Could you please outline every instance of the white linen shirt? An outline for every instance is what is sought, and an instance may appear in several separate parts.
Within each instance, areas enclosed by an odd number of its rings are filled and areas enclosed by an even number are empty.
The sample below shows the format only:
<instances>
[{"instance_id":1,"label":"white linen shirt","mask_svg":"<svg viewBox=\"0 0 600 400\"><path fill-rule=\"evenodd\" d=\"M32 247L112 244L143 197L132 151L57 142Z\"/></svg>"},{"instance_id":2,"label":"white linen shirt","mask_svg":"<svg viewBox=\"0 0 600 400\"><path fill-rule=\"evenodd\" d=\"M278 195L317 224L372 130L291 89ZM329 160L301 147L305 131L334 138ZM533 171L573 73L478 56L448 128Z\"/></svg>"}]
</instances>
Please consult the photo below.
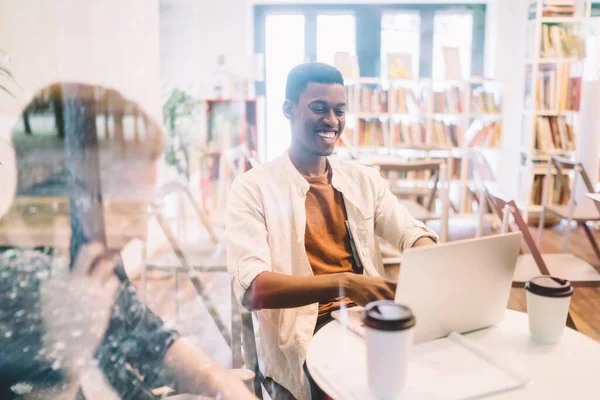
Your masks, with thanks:
<instances>
[{"instance_id":1,"label":"white linen shirt","mask_svg":"<svg viewBox=\"0 0 600 400\"><path fill-rule=\"evenodd\" d=\"M246 291L257 276L265 271L294 276L312 276L313 271L306 255L304 238L306 222L305 201L310 185L295 168L286 152L280 157L266 164L258 166L237 178L233 184L228 197L226 222L227 262L235 297L240 305ZM352 235L366 275L377 276L382 272L381 260L376 234L400 250L412 247L417 239L428 236L437 242L437 235L422 223L414 219L389 190L385 181L375 168L366 167L332 158L328 160L332 170L332 186L342 193ZM310 399L310 387L303 371L307 348L316 325L319 304L317 302L306 306L288 309L265 309L258 311L259 331L265 374L286 388L299 400Z\"/></svg>"}]
</instances>

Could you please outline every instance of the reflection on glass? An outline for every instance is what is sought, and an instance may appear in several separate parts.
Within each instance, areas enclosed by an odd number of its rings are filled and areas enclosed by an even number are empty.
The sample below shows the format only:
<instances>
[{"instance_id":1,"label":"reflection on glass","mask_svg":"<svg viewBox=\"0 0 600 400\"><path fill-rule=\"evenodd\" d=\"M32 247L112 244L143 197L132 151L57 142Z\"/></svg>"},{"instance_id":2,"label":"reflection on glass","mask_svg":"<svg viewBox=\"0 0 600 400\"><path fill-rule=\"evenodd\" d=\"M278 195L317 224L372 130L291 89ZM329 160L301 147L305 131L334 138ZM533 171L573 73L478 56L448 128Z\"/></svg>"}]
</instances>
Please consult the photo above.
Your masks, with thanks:
<instances>
[{"instance_id":1,"label":"reflection on glass","mask_svg":"<svg viewBox=\"0 0 600 400\"><path fill-rule=\"evenodd\" d=\"M282 114L282 105L285 99L285 86L287 75L291 68L304 61L305 47L305 19L303 15L268 15L266 19L265 46L266 84L266 159L270 160L278 156L289 146L290 140L289 126L288 122Z\"/></svg>"},{"instance_id":2,"label":"reflection on glass","mask_svg":"<svg viewBox=\"0 0 600 400\"><path fill-rule=\"evenodd\" d=\"M406 60L410 58L410 65L404 66L411 70L411 75L413 79L419 77L420 37L420 15L416 13L384 13L382 17L381 42L381 54L382 76L388 76L389 67L388 62L388 54L398 54L409 55L400 57L400 59Z\"/></svg>"},{"instance_id":3,"label":"reflection on glass","mask_svg":"<svg viewBox=\"0 0 600 400\"><path fill-rule=\"evenodd\" d=\"M327 63L333 66L334 62L334 57L336 52L344 52L352 55L356 55L356 34L355 19L354 15L321 14L317 16L317 61Z\"/></svg>"},{"instance_id":4,"label":"reflection on glass","mask_svg":"<svg viewBox=\"0 0 600 400\"><path fill-rule=\"evenodd\" d=\"M450 50L448 56L450 61L448 65L445 63L444 48L454 48L458 50L458 61L462 78L466 79L471 76L471 72L473 21L473 17L471 13L449 14L441 13L434 16L433 64L432 75L434 79L442 79L446 78L446 68L457 68L456 63L452 54L456 50Z\"/></svg>"}]
</instances>

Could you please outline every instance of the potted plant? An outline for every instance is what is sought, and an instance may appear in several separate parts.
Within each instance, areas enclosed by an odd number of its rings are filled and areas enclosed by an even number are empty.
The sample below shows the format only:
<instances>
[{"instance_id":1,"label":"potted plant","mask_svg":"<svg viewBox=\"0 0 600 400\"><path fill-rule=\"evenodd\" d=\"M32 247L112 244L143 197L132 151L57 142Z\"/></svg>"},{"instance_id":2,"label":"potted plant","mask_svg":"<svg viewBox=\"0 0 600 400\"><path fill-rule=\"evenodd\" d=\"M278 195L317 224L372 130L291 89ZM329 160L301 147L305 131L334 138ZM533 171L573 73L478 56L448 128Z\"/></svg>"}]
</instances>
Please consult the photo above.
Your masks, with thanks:
<instances>
[{"instance_id":1,"label":"potted plant","mask_svg":"<svg viewBox=\"0 0 600 400\"><path fill-rule=\"evenodd\" d=\"M201 109L202 102L193 98L189 93L177 87L169 87L164 90L163 111L163 122L168 134L168 142L165 157L167 163L175 168L179 174L189 178L190 147L193 145L192 140L193 131L197 126L201 113Z\"/></svg>"}]
</instances>

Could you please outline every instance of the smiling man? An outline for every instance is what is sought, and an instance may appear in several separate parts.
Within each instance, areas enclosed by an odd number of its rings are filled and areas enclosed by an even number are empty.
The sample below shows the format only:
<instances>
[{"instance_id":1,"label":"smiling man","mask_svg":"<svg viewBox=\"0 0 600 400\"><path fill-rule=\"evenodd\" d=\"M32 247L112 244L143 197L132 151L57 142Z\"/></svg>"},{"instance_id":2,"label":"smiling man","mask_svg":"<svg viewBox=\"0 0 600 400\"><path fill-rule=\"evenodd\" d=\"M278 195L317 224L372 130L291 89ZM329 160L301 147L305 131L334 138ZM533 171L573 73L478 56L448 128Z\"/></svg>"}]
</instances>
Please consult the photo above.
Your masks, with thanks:
<instances>
[{"instance_id":1,"label":"smiling man","mask_svg":"<svg viewBox=\"0 0 600 400\"><path fill-rule=\"evenodd\" d=\"M394 298L396 283L383 279L376 234L401 250L411 247L432 244L438 241L436 234L412 217L389 190L377 170L329 158L345 126L346 100L342 74L334 67L319 63L308 63L294 67L288 75L283 113L290 122L292 140L289 150L276 160L253 169L236 180L230 192L227 217L228 265L237 299L248 310L258 311L265 375L273 380L280 390L276 398L310 399L322 396L303 371L308 344L315 332L331 320L331 312L343 306L364 305L372 301Z\"/></svg>"}]
</instances>

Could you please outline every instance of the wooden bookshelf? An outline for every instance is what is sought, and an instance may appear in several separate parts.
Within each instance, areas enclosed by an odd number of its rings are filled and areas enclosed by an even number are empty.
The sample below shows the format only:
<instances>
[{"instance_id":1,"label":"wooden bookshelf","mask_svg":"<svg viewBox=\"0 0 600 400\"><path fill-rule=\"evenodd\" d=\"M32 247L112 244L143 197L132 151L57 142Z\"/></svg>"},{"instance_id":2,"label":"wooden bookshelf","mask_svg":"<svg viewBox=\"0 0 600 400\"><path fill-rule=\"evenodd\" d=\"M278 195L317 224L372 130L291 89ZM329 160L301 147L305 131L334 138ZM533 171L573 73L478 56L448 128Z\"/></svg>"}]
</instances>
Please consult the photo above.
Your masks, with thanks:
<instances>
[{"instance_id":1,"label":"wooden bookshelf","mask_svg":"<svg viewBox=\"0 0 600 400\"><path fill-rule=\"evenodd\" d=\"M483 148L500 148L502 137L502 87L497 81L476 77L467 80L401 79L392 80L375 78L363 78L353 81L346 82L348 105L345 131L338 147L340 152L351 151L354 155L367 154L398 155L404 157L451 158L452 192L455 196L454 204L460 204L460 213L472 212L468 203L469 166L468 153Z\"/></svg>"},{"instance_id":2,"label":"wooden bookshelf","mask_svg":"<svg viewBox=\"0 0 600 400\"><path fill-rule=\"evenodd\" d=\"M576 145L581 123L580 106L581 89L585 51L585 40L590 21L591 9L591 1L573 0L536 0L530 2L528 14L527 52L525 66L525 107L522 119L521 146L521 164L519 174L518 202L524 206L525 216L530 222L535 221L541 209L544 177L548 160L553 155L574 156L577 150ZM565 198L555 180L551 178L550 183L555 189L549 191L549 202L560 204L564 202Z\"/></svg>"},{"instance_id":3,"label":"wooden bookshelf","mask_svg":"<svg viewBox=\"0 0 600 400\"><path fill-rule=\"evenodd\" d=\"M260 149L259 140L259 131L262 127L261 114L263 116L264 98L251 98L213 99L206 100L206 140L203 150L200 155L200 183L202 191L202 205L205 212L209 213L224 206L228 184L232 181L234 177L227 167L227 161L224 156L225 152L233 148L243 145L251 156L257 157Z\"/></svg>"}]
</instances>

